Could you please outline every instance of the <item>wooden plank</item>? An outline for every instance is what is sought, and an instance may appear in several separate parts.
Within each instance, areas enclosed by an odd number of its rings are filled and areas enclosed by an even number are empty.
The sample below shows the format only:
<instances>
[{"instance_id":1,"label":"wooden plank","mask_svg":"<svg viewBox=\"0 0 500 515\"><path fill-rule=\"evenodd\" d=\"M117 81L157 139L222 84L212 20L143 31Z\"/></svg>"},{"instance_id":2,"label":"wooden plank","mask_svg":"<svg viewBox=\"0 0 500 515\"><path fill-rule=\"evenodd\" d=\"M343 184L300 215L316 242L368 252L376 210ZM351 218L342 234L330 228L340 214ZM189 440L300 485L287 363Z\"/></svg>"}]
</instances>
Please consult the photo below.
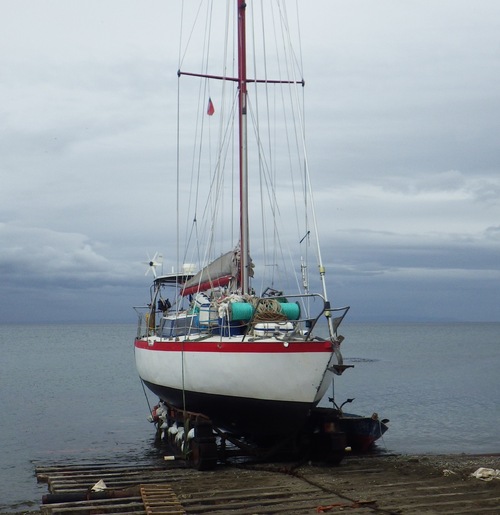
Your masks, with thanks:
<instances>
[{"instance_id":1,"label":"wooden plank","mask_svg":"<svg viewBox=\"0 0 500 515\"><path fill-rule=\"evenodd\" d=\"M486 502L494 505L498 511L500 504L500 497L488 497L487 502L483 499L479 500L475 497L469 499L465 498L456 499L451 501L439 501L431 500L427 503L398 504L397 509L401 510L410 509L421 509L425 508L429 509L438 507L455 506L463 507L466 505L472 505L475 507L470 509L472 513L477 513L476 508L479 509L482 507L478 504ZM394 505L391 509L395 509Z\"/></svg>"},{"instance_id":2,"label":"wooden plank","mask_svg":"<svg viewBox=\"0 0 500 515\"><path fill-rule=\"evenodd\" d=\"M499 505L487 507L474 506L474 515L479 515L483 513L489 513L494 512L494 514L498 515L499 511ZM455 508L450 511L439 511L440 515L471 515L471 508L464 508L463 510L459 508Z\"/></svg>"},{"instance_id":3,"label":"wooden plank","mask_svg":"<svg viewBox=\"0 0 500 515\"><path fill-rule=\"evenodd\" d=\"M163 483L161 484L149 484L140 486L141 495L147 515L165 515L167 514L184 515L187 513L169 484Z\"/></svg>"},{"instance_id":4,"label":"wooden plank","mask_svg":"<svg viewBox=\"0 0 500 515\"><path fill-rule=\"evenodd\" d=\"M106 467L76 466L37 468L41 475L48 470L47 481L56 493L85 491L102 478L109 488L123 488L140 485L149 487L149 508L156 511L147 512L142 497L136 499L127 509L125 499L115 500L125 513L160 515L183 513L252 515L256 513L297 515L315 511L318 506L353 503L353 499L373 499L377 501L377 510L385 512L403 510L409 514L419 515L423 512L456 513L497 513L500 502L500 481L488 483L469 480L464 476L443 477L441 469L422 468L401 458L348 461L339 467L326 467L267 465L219 466L215 471L201 472L179 467L116 467L112 464ZM85 510L61 505L51 508L42 507L42 513L66 515L73 513L82 515L91 508L87 503ZM368 509L349 507L349 514L366 513ZM165 490L164 485L169 485L170 491Z\"/></svg>"},{"instance_id":5,"label":"wooden plank","mask_svg":"<svg viewBox=\"0 0 500 515\"><path fill-rule=\"evenodd\" d=\"M144 506L141 497L135 497L130 499L130 502L124 502L124 499L103 500L95 501L82 501L43 505L41 507L41 513L49 515L61 513L62 514L67 514L85 512L87 513L91 510L102 510L98 513L112 513L114 512L109 510L125 509L136 514L145 513Z\"/></svg>"},{"instance_id":6,"label":"wooden plank","mask_svg":"<svg viewBox=\"0 0 500 515\"><path fill-rule=\"evenodd\" d=\"M324 493L318 493L313 496L309 495L297 496L282 498L276 498L266 497L258 499L247 500L239 502L234 500L225 504L221 502L213 504L209 501L199 506L194 506L189 508L188 513L192 512L200 514L207 513L211 515L215 513L238 513L239 515L245 513L253 514L258 513L289 513L294 510L300 513L315 512L318 506L327 506L336 504L344 509L349 507L349 514L354 513L353 502L331 495L329 496ZM366 507L361 508L363 513L366 513Z\"/></svg>"},{"instance_id":7,"label":"wooden plank","mask_svg":"<svg viewBox=\"0 0 500 515\"><path fill-rule=\"evenodd\" d=\"M298 495L312 496L322 492L319 490L309 489L311 490L303 490L295 492L290 490L284 491L279 491L279 490L272 492L267 491L259 492L249 491L245 494L231 495L225 495L221 494L217 495L207 494L196 497L197 498L182 499L183 504L186 506L198 505L204 503L212 505L218 503L224 502L228 503L232 502L243 501L249 505L256 500L258 501L262 499L289 499Z\"/></svg>"}]
</instances>

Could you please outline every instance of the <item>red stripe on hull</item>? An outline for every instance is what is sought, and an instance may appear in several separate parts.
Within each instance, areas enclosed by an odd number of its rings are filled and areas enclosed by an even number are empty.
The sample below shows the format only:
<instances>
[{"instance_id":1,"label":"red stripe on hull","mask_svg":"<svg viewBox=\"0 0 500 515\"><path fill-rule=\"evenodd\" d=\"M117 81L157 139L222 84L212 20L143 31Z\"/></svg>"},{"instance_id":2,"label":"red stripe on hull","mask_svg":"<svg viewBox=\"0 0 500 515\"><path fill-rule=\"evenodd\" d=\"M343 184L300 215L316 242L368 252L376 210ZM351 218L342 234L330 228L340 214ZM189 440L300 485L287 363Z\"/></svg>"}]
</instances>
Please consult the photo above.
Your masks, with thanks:
<instances>
[{"instance_id":1,"label":"red stripe on hull","mask_svg":"<svg viewBox=\"0 0 500 515\"><path fill-rule=\"evenodd\" d=\"M169 352L183 352L238 353L244 354L249 353L316 353L320 352L329 353L332 351L332 345L330 341L291 342L287 342L286 346L280 342L256 342L196 341L197 342L189 341L184 342L174 341L158 341L150 342L143 340L135 340L135 347L139 349Z\"/></svg>"}]
</instances>

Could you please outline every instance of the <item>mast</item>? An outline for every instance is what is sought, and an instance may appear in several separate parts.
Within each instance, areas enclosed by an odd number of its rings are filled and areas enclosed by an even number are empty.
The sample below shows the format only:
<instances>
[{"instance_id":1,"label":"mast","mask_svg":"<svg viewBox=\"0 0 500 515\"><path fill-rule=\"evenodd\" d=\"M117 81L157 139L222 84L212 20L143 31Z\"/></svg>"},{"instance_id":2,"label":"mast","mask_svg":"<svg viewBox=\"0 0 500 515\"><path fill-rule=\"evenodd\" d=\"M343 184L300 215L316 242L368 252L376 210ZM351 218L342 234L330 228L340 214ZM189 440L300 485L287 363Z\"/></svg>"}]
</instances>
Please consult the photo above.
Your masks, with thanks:
<instances>
[{"instance_id":1,"label":"mast","mask_svg":"<svg viewBox=\"0 0 500 515\"><path fill-rule=\"evenodd\" d=\"M248 157L247 134L247 87L246 64L246 38L245 21L246 5L245 0L236 0L238 16L238 75L239 97L239 172L240 194L240 284L243 295L249 292L249 232L248 209Z\"/></svg>"},{"instance_id":2,"label":"mast","mask_svg":"<svg viewBox=\"0 0 500 515\"><path fill-rule=\"evenodd\" d=\"M247 115L247 86L249 82L255 83L278 84L304 84L304 80L292 80L248 79L247 75L246 56L246 0L235 0L237 15L238 72L238 77L217 76L209 74L178 71L178 76L185 75L213 79L234 81L238 83L238 94L239 160L240 229L240 268L238 280L243 295L249 293L250 259L248 200L248 168Z\"/></svg>"}]
</instances>

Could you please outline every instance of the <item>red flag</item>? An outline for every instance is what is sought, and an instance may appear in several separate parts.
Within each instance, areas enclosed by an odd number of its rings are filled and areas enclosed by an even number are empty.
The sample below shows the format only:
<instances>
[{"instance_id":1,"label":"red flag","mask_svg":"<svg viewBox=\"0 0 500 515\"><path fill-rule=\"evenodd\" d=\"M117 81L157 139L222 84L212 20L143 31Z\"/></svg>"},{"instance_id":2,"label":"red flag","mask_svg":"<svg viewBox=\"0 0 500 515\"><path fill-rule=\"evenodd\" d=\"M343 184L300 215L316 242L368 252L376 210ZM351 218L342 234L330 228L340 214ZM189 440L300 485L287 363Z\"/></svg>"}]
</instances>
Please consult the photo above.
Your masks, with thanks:
<instances>
[{"instance_id":1,"label":"red flag","mask_svg":"<svg viewBox=\"0 0 500 515\"><path fill-rule=\"evenodd\" d=\"M211 116L213 115L215 111L213 103L210 97L209 96L209 100L207 109L207 113L210 117Z\"/></svg>"}]
</instances>

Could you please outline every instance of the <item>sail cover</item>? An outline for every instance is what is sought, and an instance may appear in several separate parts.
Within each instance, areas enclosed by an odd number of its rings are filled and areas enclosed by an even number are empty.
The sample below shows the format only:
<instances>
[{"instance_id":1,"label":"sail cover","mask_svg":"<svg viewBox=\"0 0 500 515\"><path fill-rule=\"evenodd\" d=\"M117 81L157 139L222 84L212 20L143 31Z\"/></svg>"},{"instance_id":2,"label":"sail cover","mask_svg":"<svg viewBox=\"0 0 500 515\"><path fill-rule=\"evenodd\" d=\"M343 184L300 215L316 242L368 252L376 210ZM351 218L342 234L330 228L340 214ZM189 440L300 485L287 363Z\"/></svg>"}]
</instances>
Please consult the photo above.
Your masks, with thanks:
<instances>
[{"instance_id":1,"label":"sail cover","mask_svg":"<svg viewBox=\"0 0 500 515\"><path fill-rule=\"evenodd\" d=\"M239 250L233 250L221 256L203 268L194 276L184 284L182 295L185 296L198 292L207 290L219 286L226 286L232 279L236 279L238 275L239 263Z\"/></svg>"}]
</instances>

